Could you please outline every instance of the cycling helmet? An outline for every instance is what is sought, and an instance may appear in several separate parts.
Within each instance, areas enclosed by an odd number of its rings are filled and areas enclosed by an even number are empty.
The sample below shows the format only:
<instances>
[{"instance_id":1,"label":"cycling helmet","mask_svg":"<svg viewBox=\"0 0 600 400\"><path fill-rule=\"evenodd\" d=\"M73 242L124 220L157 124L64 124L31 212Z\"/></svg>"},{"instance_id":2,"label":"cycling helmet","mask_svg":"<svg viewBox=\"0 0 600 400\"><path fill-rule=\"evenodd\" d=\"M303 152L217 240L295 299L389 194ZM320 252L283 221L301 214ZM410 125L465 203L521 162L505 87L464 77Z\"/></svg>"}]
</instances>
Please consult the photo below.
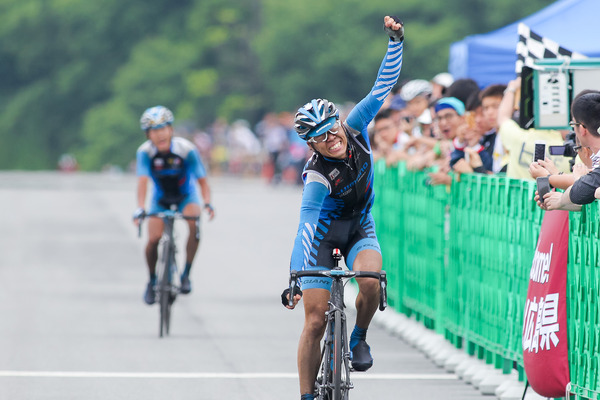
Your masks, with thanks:
<instances>
[{"instance_id":1,"label":"cycling helmet","mask_svg":"<svg viewBox=\"0 0 600 400\"><path fill-rule=\"evenodd\" d=\"M314 99L309 103L307 103L298 109L294 119L294 127L300 138L306 141L309 137L314 136L316 132L324 132L332 127L339 118L339 112L335 104L325 99Z\"/></svg>"},{"instance_id":2,"label":"cycling helmet","mask_svg":"<svg viewBox=\"0 0 600 400\"><path fill-rule=\"evenodd\" d=\"M149 129L157 129L167 125L171 125L173 123L174 119L173 113L167 108L159 105L146 109L141 117L140 122L141 130L146 131Z\"/></svg>"},{"instance_id":3,"label":"cycling helmet","mask_svg":"<svg viewBox=\"0 0 600 400\"><path fill-rule=\"evenodd\" d=\"M432 92L432 84L426 80L420 79L416 79L408 82L402 86L400 93L400 97L405 101L409 101L420 95L429 96Z\"/></svg>"}]
</instances>

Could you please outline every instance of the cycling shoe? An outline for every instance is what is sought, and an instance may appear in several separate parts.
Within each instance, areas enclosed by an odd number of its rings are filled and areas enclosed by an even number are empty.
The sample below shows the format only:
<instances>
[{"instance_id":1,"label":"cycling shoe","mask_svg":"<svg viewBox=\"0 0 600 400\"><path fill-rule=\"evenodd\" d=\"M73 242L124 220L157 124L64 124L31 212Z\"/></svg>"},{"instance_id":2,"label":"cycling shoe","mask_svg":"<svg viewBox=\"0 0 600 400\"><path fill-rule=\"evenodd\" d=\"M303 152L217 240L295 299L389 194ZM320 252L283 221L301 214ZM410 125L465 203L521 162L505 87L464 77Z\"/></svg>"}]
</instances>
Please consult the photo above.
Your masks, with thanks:
<instances>
[{"instance_id":1,"label":"cycling shoe","mask_svg":"<svg viewBox=\"0 0 600 400\"><path fill-rule=\"evenodd\" d=\"M352 367L355 371L365 371L369 369L373 364L373 359L370 353L370 348L365 340L359 340L357 344L351 349L351 353Z\"/></svg>"},{"instance_id":2,"label":"cycling shoe","mask_svg":"<svg viewBox=\"0 0 600 400\"><path fill-rule=\"evenodd\" d=\"M190 280L188 276L182 276L181 279L181 283L180 292L183 294L189 294L191 291L191 284Z\"/></svg>"},{"instance_id":3,"label":"cycling shoe","mask_svg":"<svg viewBox=\"0 0 600 400\"><path fill-rule=\"evenodd\" d=\"M144 300L146 304L151 305L155 303L155 297L154 283L152 282L148 282L146 290L144 296Z\"/></svg>"}]
</instances>

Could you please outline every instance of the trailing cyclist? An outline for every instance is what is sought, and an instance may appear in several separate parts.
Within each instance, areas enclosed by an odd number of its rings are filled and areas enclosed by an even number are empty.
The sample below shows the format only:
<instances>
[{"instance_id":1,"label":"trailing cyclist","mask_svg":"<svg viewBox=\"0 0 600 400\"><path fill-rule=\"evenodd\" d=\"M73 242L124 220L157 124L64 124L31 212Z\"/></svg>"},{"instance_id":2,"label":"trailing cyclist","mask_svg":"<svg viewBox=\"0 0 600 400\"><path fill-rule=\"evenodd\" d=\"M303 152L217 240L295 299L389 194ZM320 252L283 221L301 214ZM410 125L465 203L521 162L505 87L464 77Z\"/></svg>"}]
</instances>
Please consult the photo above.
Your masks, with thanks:
<instances>
[{"instance_id":1,"label":"trailing cyclist","mask_svg":"<svg viewBox=\"0 0 600 400\"><path fill-rule=\"evenodd\" d=\"M374 222L370 211L374 201L372 157L367 127L378 111L399 77L402 61L404 31L402 22L396 17L385 16L384 29L390 38L387 52L379 70L375 84L368 95L353 108L346 120L342 122L336 104L324 99L314 99L300 108L295 116L295 129L301 139L305 140L314 153L305 166L303 173L304 186L300 214L300 221L289 268L295 270L316 269L330 269L334 266L331 256L333 247L341 249L349 268L356 271L381 271L382 263L381 251L376 237ZM301 291L294 299L294 307L300 299L304 298L305 321L298 349L298 367L302 399L313 399L314 386L320 361L320 342L325 330L324 314L327 310L331 284L331 279L304 277L301 282ZM375 279L358 279L359 293L356 300L357 316L356 323L350 339L352 366L357 371L366 371L374 364L366 338L367 330L379 303L379 284ZM289 290L285 289L281 299L288 308Z\"/></svg>"},{"instance_id":2,"label":"trailing cyclist","mask_svg":"<svg viewBox=\"0 0 600 400\"><path fill-rule=\"evenodd\" d=\"M137 150L137 199L138 207L135 211L133 217L137 224L146 214L145 207L149 177L153 182L153 193L148 213L155 213L167 210L174 206L185 216L199 216L202 212L196 182L199 186L205 209L212 221L215 214L210 202L211 192L206 176L206 172L196 147L189 141L183 138L173 136L174 130L172 126L174 119L172 112L164 106L156 106L146 109L140 120L141 129L145 132L147 139ZM161 218L151 218L148 222L148 241L145 252L150 277L144 296L144 301L150 305L155 302L156 266L158 255L158 245L165 226ZM189 220L189 234L186 247L186 259L185 268L181 276L181 285L180 292L184 294L190 293L191 287L189 276L193 260L198 248L199 242L195 234L195 221Z\"/></svg>"}]
</instances>

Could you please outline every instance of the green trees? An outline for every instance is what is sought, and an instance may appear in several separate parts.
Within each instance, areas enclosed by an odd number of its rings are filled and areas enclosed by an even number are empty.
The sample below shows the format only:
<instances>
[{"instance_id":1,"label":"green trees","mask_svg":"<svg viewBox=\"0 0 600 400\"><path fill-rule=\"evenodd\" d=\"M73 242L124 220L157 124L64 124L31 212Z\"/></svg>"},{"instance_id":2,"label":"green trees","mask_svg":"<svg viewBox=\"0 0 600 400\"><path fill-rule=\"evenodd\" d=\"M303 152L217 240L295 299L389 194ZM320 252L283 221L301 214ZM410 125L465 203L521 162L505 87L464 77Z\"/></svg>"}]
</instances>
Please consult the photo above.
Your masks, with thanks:
<instances>
[{"instance_id":1,"label":"green trees","mask_svg":"<svg viewBox=\"0 0 600 400\"><path fill-rule=\"evenodd\" d=\"M175 112L176 121L203 128L219 117L229 120L244 118L255 123L266 110L292 110L311 97L322 96L337 101L357 101L369 90L386 45L381 29L382 16L388 13L398 13L406 22L407 39L402 79L421 77L427 79L446 69L449 44L469 34L489 31L549 4L551 0L536 0L521 4L514 0L486 3L475 0L460 0L460 8L439 0L406 0L390 11L390 2L349 0L331 2L312 0L294 2L275 0L155 0L150 3L139 0L104 0L100 2L69 0L0 0L0 168L42 169L54 168L59 155L65 152L75 153L83 169L98 169L107 164L127 165L134 157L135 150L143 138L137 122L144 109L157 104L168 106Z\"/></svg>"}]
</instances>

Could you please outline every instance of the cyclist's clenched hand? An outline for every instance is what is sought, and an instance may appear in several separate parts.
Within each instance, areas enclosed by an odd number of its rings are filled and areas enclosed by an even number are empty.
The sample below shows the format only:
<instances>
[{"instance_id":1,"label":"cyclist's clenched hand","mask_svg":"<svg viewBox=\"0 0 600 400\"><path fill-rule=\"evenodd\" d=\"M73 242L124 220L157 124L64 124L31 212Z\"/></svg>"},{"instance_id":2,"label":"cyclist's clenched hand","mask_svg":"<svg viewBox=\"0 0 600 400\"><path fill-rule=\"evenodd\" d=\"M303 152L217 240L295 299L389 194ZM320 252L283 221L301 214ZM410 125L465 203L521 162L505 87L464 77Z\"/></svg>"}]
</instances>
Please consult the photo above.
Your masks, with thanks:
<instances>
[{"instance_id":1,"label":"cyclist's clenched hand","mask_svg":"<svg viewBox=\"0 0 600 400\"><path fill-rule=\"evenodd\" d=\"M282 292L281 297L282 304L287 308L290 309L294 309L295 307L301 299L302 297L302 290L297 285L294 290L293 306L289 305L290 292L290 288L287 288Z\"/></svg>"},{"instance_id":2,"label":"cyclist's clenched hand","mask_svg":"<svg viewBox=\"0 0 600 400\"><path fill-rule=\"evenodd\" d=\"M209 220L213 220L214 216L215 216L215 212L213 207L210 203L206 203L204 206L205 211L207 212L209 216Z\"/></svg>"},{"instance_id":3,"label":"cyclist's clenched hand","mask_svg":"<svg viewBox=\"0 0 600 400\"><path fill-rule=\"evenodd\" d=\"M144 209L140 207L136 209L133 214L133 220L136 225L137 225L140 223L140 219L142 219L145 217L146 213Z\"/></svg>"},{"instance_id":4,"label":"cyclist's clenched hand","mask_svg":"<svg viewBox=\"0 0 600 400\"><path fill-rule=\"evenodd\" d=\"M402 42L404 39L404 25L402 21L396 16L384 16L384 30L388 35L392 41L397 42Z\"/></svg>"}]
</instances>

